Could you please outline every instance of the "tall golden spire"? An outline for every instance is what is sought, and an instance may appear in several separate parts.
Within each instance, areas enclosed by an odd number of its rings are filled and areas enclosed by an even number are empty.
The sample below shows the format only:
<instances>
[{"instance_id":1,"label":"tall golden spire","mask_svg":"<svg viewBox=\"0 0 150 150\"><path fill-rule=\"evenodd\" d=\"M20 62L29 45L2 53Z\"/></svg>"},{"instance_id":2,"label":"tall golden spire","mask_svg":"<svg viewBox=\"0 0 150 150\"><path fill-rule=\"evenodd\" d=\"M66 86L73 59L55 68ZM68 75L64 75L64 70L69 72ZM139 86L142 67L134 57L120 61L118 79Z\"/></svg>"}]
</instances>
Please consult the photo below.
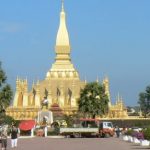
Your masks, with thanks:
<instances>
[{"instance_id":1,"label":"tall golden spire","mask_svg":"<svg viewBox=\"0 0 150 150\"><path fill-rule=\"evenodd\" d=\"M56 55L56 60L57 60L61 59L62 61L62 56L59 55L62 55L64 56L65 54L65 58L63 59L69 59L70 61L70 48L69 35L67 30L66 21L66 16L64 8L64 1L62 0L62 8L60 14L60 22L58 31L56 39L56 46L55 50L56 52L57 57Z\"/></svg>"},{"instance_id":2,"label":"tall golden spire","mask_svg":"<svg viewBox=\"0 0 150 150\"><path fill-rule=\"evenodd\" d=\"M64 0L62 0L62 11L64 11Z\"/></svg>"},{"instance_id":3,"label":"tall golden spire","mask_svg":"<svg viewBox=\"0 0 150 150\"><path fill-rule=\"evenodd\" d=\"M60 17L60 21L58 30L56 40L55 52L56 54L55 61L51 68L47 73L46 75L46 79L53 78L63 77L70 78L79 78L78 72L76 70L71 62L70 54L71 48L70 49L69 35L67 30L66 21L66 16L64 6L64 0L61 0L62 4L61 5Z\"/></svg>"}]
</instances>

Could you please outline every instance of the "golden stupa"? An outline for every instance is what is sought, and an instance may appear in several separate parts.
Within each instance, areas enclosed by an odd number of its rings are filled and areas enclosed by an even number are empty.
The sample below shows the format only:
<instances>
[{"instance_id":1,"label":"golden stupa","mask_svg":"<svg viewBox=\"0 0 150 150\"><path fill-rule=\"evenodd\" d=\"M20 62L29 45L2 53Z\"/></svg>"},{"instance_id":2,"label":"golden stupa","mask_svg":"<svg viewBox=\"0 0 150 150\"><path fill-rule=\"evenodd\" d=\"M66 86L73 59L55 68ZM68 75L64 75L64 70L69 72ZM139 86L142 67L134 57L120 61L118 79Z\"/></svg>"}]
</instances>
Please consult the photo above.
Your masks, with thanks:
<instances>
[{"instance_id":1,"label":"golden stupa","mask_svg":"<svg viewBox=\"0 0 150 150\"><path fill-rule=\"evenodd\" d=\"M19 120L29 120L34 119L37 117L38 113L41 109L41 104L44 97L47 97L49 103L48 104L48 110L52 110L52 106L60 108L56 110L62 110L60 111L64 114L71 114L77 111L78 107L77 105L77 101L80 95L80 89L84 88L85 84L86 86L86 81L82 81L80 80L78 71L74 68L74 66L71 61L70 55L71 49L66 23L66 16L63 1L62 3L62 8L60 14L60 22L58 31L56 39L55 53L56 53L55 61L52 65L51 69L49 69L44 80L40 81L38 81L34 84L33 85L31 91L28 91L28 83L27 79L23 80L17 78L16 83L16 90L12 106L8 107L6 111L6 114L13 117L14 119ZM105 86L105 91L109 98L109 106L111 114L110 117L112 117L113 111L113 110L120 109L118 106L113 106L111 105L109 88L109 83L108 78L105 78L103 82ZM116 112L116 116L118 116L117 111Z\"/></svg>"},{"instance_id":2,"label":"golden stupa","mask_svg":"<svg viewBox=\"0 0 150 150\"><path fill-rule=\"evenodd\" d=\"M127 109L124 104L122 99L123 98L119 96L119 93L116 101L116 104L112 105L111 103L111 106L109 108L109 112L107 117L110 118L121 118L122 119L129 118L127 111Z\"/></svg>"}]
</instances>

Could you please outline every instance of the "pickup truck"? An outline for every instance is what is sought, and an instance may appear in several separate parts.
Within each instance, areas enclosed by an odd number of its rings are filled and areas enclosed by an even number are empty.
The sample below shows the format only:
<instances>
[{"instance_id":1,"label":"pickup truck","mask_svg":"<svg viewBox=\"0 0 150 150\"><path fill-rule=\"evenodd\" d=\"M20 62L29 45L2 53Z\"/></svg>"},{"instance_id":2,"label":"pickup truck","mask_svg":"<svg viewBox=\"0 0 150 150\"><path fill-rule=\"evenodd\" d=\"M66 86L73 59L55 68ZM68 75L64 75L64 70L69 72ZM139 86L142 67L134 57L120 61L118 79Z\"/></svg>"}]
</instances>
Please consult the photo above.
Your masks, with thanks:
<instances>
[{"instance_id":1,"label":"pickup truck","mask_svg":"<svg viewBox=\"0 0 150 150\"><path fill-rule=\"evenodd\" d=\"M60 128L60 134L65 136L68 137L94 137L92 136L97 137L109 137L114 135L114 131L113 127L112 122L102 122L98 120L94 119L80 119L80 125L79 127L65 128Z\"/></svg>"}]
</instances>

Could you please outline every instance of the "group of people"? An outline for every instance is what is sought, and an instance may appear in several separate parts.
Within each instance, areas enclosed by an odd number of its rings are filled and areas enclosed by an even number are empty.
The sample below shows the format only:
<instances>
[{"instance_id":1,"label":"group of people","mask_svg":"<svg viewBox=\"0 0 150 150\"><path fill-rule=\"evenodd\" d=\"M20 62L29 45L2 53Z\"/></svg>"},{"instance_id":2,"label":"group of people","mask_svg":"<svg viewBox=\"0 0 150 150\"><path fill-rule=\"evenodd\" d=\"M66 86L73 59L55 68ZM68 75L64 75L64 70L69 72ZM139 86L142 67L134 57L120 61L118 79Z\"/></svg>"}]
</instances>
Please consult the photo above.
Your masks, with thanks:
<instances>
[{"instance_id":1,"label":"group of people","mask_svg":"<svg viewBox=\"0 0 150 150\"><path fill-rule=\"evenodd\" d=\"M1 135L1 148L2 150L6 150L7 148L7 144L8 130L8 125L4 125L2 128ZM17 147L18 132L18 128L14 125L13 124L10 130L11 142L11 147L13 148Z\"/></svg>"}]
</instances>

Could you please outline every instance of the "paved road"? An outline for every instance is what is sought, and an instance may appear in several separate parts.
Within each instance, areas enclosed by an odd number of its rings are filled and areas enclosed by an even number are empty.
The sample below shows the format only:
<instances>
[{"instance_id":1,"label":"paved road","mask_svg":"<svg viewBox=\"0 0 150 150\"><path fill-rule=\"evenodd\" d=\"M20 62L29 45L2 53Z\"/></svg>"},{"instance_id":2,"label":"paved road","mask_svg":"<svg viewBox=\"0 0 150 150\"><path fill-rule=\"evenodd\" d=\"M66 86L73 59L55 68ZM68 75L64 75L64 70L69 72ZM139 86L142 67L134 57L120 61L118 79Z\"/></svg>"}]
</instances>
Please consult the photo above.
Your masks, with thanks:
<instances>
[{"instance_id":1,"label":"paved road","mask_svg":"<svg viewBox=\"0 0 150 150\"><path fill-rule=\"evenodd\" d=\"M17 150L143 150L148 149L147 147L143 148L141 146L135 145L134 144L123 141L120 137L120 139L114 137L112 138L62 138L58 139L54 138L34 137L36 138L20 139L18 141L18 148L14 149ZM8 150L11 149L10 146L10 138L8 141Z\"/></svg>"}]
</instances>

